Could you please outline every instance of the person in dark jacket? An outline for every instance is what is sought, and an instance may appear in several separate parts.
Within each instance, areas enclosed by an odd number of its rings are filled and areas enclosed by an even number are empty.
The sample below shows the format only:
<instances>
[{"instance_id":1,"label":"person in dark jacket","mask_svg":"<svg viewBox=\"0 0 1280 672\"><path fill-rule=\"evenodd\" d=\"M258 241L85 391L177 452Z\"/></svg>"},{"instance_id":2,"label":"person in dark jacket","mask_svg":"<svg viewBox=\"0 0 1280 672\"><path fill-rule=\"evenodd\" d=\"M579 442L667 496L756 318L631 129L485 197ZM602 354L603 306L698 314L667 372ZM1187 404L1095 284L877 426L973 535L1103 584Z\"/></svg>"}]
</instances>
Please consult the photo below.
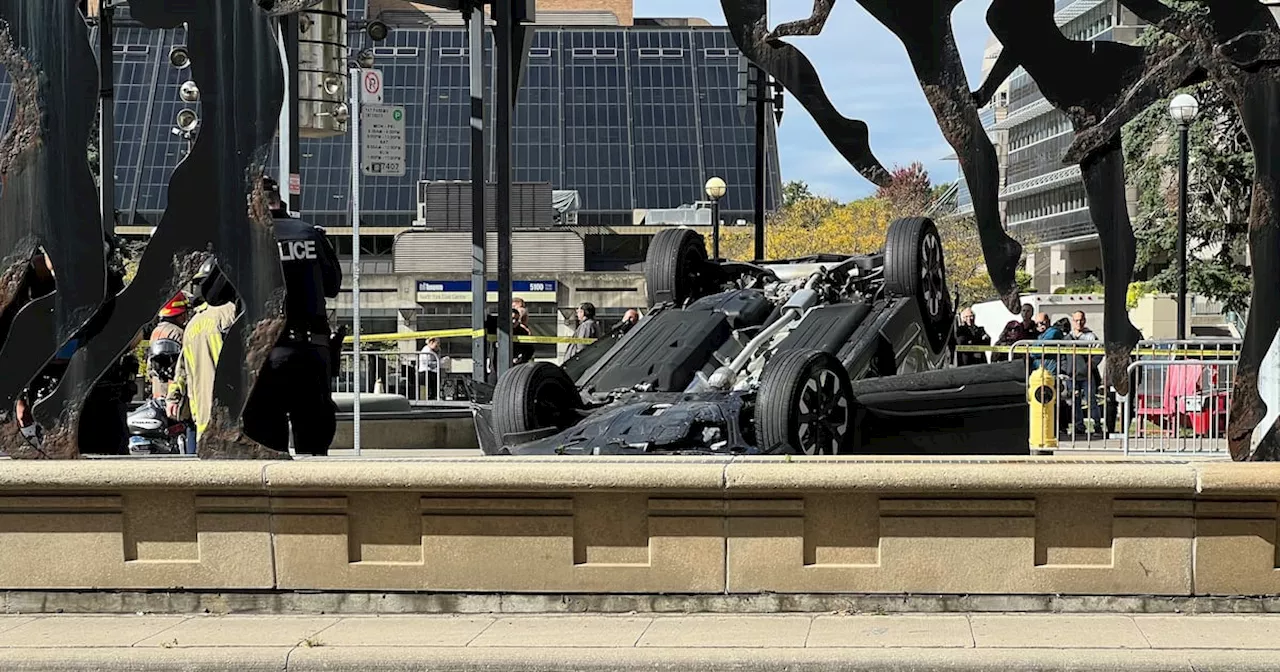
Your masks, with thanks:
<instances>
[{"instance_id":1,"label":"person in dark jacket","mask_svg":"<svg viewBox=\"0 0 1280 672\"><path fill-rule=\"evenodd\" d=\"M573 335L574 338L591 339L600 339L600 327L595 318L596 312L595 306L589 302L583 302L577 310L578 325ZM570 359L583 349L584 345L574 343L570 345L566 351L565 360Z\"/></svg>"},{"instance_id":2,"label":"person in dark jacket","mask_svg":"<svg viewBox=\"0 0 1280 672\"><path fill-rule=\"evenodd\" d=\"M976 324L974 314L971 308L965 307L960 314L960 323L956 331L956 344L962 346L987 346L991 344L991 338L982 327ZM988 363L987 353L975 352L959 352L957 356L957 366L968 366Z\"/></svg>"},{"instance_id":3,"label":"person in dark jacket","mask_svg":"<svg viewBox=\"0 0 1280 672\"><path fill-rule=\"evenodd\" d=\"M336 406L331 395L333 333L328 322L326 298L337 298L341 283L341 271L336 253L323 230L304 221L290 217L275 180L264 176L262 183L273 218L273 228L286 287L285 325L279 339L271 350L245 408L243 419L245 434L277 452L288 452L290 428L296 453L326 456L336 430Z\"/></svg>"},{"instance_id":4,"label":"person in dark jacket","mask_svg":"<svg viewBox=\"0 0 1280 672\"><path fill-rule=\"evenodd\" d=\"M528 363L533 361L536 349L533 343L514 341L512 344L513 366ZM532 336L532 332L524 322L524 316L519 309L513 308L511 312L512 332L512 337L523 337Z\"/></svg>"},{"instance_id":5,"label":"person in dark jacket","mask_svg":"<svg viewBox=\"0 0 1280 672\"><path fill-rule=\"evenodd\" d=\"M1036 340L1040 333L1033 318L1034 308L1029 304L1022 304L1020 319L1010 321L1005 326L994 345L1001 346L1010 346L1021 341ZM992 362L1009 361L1008 353L998 352L992 356ZM1015 358L1025 359L1026 355L1016 355Z\"/></svg>"}]
</instances>

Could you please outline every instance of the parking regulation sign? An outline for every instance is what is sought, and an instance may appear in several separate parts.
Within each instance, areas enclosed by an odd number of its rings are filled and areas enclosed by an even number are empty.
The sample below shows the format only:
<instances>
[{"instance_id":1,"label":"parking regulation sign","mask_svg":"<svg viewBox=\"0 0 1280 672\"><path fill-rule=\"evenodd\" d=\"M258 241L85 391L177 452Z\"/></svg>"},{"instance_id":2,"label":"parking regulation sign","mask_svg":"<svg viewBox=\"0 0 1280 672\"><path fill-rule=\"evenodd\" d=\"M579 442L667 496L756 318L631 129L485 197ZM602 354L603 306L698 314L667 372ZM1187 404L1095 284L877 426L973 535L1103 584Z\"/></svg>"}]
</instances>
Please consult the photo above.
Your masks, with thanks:
<instances>
[{"instance_id":1,"label":"parking regulation sign","mask_svg":"<svg viewBox=\"0 0 1280 672\"><path fill-rule=\"evenodd\" d=\"M364 105L360 121L361 131L361 149L362 169L363 175L377 177L401 177L405 175L405 112L403 106L383 105Z\"/></svg>"},{"instance_id":2,"label":"parking regulation sign","mask_svg":"<svg viewBox=\"0 0 1280 672\"><path fill-rule=\"evenodd\" d=\"M371 69L365 69L360 71L361 82L360 87L360 102L363 104L379 104L383 103L383 75L381 70Z\"/></svg>"}]
</instances>

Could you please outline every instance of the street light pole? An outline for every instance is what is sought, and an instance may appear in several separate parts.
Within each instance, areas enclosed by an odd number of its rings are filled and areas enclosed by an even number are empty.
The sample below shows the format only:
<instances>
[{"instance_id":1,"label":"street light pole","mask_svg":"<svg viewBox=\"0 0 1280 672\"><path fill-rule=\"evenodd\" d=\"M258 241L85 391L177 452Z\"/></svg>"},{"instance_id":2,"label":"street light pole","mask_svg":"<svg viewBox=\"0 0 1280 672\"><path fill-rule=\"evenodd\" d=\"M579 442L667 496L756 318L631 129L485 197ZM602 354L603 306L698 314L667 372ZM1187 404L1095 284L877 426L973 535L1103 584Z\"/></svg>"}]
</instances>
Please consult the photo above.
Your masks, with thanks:
<instances>
[{"instance_id":1,"label":"street light pole","mask_svg":"<svg viewBox=\"0 0 1280 672\"><path fill-rule=\"evenodd\" d=\"M721 177L710 177L704 187L705 194L711 199L712 205L711 209L713 246L712 254L713 260L720 260L720 210L719 201L727 193L727 184Z\"/></svg>"},{"instance_id":2,"label":"street light pole","mask_svg":"<svg viewBox=\"0 0 1280 672\"><path fill-rule=\"evenodd\" d=\"M720 224L719 201L713 199L712 206L713 242L713 260L720 260Z\"/></svg>"},{"instance_id":3,"label":"street light pole","mask_svg":"<svg viewBox=\"0 0 1280 672\"><path fill-rule=\"evenodd\" d=\"M755 157L754 230L755 236L753 261L763 262L765 257L765 197L767 165L766 138L766 118L769 102L767 95L768 90L767 73L759 67L755 69Z\"/></svg>"},{"instance_id":4,"label":"street light pole","mask_svg":"<svg viewBox=\"0 0 1280 672\"><path fill-rule=\"evenodd\" d=\"M1170 115L1179 125L1180 148L1178 226L1176 252L1178 258L1179 280L1177 319L1178 340L1187 339L1187 303L1188 299L1187 280L1187 229L1189 181L1188 177L1189 151L1189 126L1199 113L1199 103L1193 96L1186 94L1179 94L1171 100L1169 108Z\"/></svg>"},{"instance_id":5,"label":"street light pole","mask_svg":"<svg viewBox=\"0 0 1280 672\"><path fill-rule=\"evenodd\" d=\"M1187 339L1187 304L1188 298L1187 275L1187 216L1188 204L1189 124L1185 121L1180 123L1179 202L1177 242L1177 252L1179 268L1179 282L1177 322L1178 340Z\"/></svg>"}]
</instances>

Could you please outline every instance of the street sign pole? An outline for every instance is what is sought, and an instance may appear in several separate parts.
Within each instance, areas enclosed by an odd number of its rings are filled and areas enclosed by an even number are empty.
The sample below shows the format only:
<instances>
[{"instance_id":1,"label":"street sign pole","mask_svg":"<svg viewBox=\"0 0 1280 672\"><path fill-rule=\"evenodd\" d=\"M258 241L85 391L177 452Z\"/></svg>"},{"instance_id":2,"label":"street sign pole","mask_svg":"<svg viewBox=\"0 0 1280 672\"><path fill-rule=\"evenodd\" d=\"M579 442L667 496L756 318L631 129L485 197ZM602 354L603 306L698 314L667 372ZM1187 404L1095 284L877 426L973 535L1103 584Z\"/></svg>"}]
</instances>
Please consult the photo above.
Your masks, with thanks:
<instances>
[{"instance_id":1,"label":"street sign pole","mask_svg":"<svg viewBox=\"0 0 1280 672\"><path fill-rule=\"evenodd\" d=\"M360 175L362 165L360 151L361 138L360 127L362 87L364 79L362 69L353 67L350 71L350 108L349 112L351 139L351 194L350 199L352 239L352 271L353 361L354 392L353 405L353 448L357 456L361 454L361 358L360 281Z\"/></svg>"},{"instance_id":2,"label":"street sign pole","mask_svg":"<svg viewBox=\"0 0 1280 672\"><path fill-rule=\"evenodd\" d=\"M487 280L486 275L486 255L485 196L487 172L485 168L484 87L484 6L468 4L465 10L469 36L469 72L471 127L471 158L470 169L472 208L472 269L471 273L472 291L472 378L477 383L485 381L487 341L484 336Z\"/></svg>"}]
</instances>

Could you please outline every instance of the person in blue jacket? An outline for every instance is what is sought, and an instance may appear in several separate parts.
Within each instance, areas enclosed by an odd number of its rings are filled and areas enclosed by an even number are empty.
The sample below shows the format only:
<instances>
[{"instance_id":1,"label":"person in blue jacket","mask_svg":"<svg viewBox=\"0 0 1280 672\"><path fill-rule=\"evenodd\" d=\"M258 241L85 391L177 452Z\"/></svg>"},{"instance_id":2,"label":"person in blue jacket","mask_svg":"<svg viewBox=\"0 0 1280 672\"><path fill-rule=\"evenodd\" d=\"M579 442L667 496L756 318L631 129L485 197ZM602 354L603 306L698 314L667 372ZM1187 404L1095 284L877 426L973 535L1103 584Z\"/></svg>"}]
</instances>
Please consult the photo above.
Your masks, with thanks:
<instances>
[{"instance_id":1,"label":"person in blue jacket","mask_svg":"<svg viewBox=\"0 0 1280 672\"><path fill-rule=\"evenodd\" d=\"M1051 324L1048 314L1042 312L1035 316L1035 327L1039 332L1038 341L1057 341L1066 340L1066 335L1069 331L1069 326L1063 326L1064 322L1070 324L1065 318L1057 323ZM1058 369L1058 361L1061 355L1057 353L1051 352L1047 354L1043 353L1033 354L1031 358L1032 370L1043 368L1056 376Z\"/></svg>"}]
</instances>

